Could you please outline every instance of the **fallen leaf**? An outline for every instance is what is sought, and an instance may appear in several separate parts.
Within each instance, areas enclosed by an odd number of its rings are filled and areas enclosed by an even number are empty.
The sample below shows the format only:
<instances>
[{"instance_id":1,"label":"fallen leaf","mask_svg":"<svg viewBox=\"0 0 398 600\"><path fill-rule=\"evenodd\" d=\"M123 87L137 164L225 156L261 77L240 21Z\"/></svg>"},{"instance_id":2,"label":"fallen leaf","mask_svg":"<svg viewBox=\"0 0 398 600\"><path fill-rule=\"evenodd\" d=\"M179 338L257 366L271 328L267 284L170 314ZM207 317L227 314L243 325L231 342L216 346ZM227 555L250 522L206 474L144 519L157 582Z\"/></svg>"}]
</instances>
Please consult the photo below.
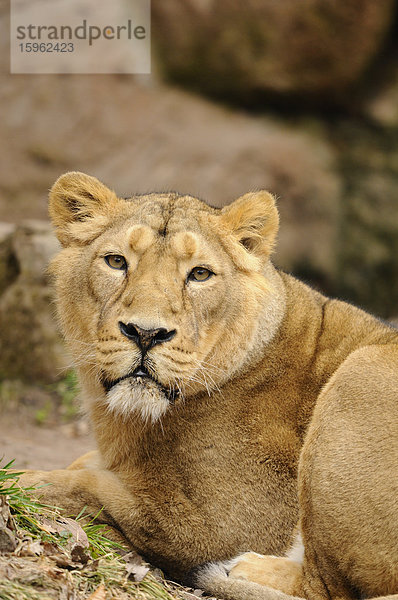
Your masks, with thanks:
<instances>
[{"instance_id":1,"label":"fallen leaf","mask_svg":"<svg viewBox=\"0 0 398 600\"><path fill-rule=\"evenodd\" d=\"M47 556L51 556L55 554L59 551L59 546L54 543L46 541L42 541L41 543L43 548L44 554Z\"/></svg>"},{"instance_id":2,"label":"fallen leaf","mask_svg":"<svg viewBox=\"0 0 398 600\"><path fill-rule=\"evenodd\" d=\"M150 570L149 567L146 567L143 565L139 566L132 566L129 570L128 577L130 577L136 582L141 582L145 577Z\"/></svg>"},{"instance_id":3,"label":"fallen leaf","mask_svg":"<svg viewBox=\"0 0 398 600\"><path fill-rule=\"evenodd\" d=\"M88 598L87 600L106 600L106 591L105 587L102 583Z\"/></svg>"},{"instance_id":4,"label":"fallen leaf","mask_svg":"<svg viewBox=\"0 0 398 600\"><path fill-rule=\"evenodd\" d=\"M87 548L89 547L89 542L86 534L77 521L66 517L58 517L55 519L51 519L44 517L40 519L40 525L43 531L50 534L54 534L63 535L68 534L70 538L70 545L72 546L77 543L81 546Z\"/></svg>"},{"instance_id":5,"label":"fallen leaf","mask_svg":"<svg viewBox=\"0 0 398 600\"><path fill-rule=\"evenodd\" d=\"M77 563L80 563L85 564L89 561L90 557L88 553L87 554L87 549L78 543L77 543L72 546L72 547L70 552L72 560Z\"/></svg>"},{"instance_id":6,"label":"fallen leaf","mask_svg":"<svg viewBox=\"0 0 398 600\"><path fill-rule=\"evenodd\" d=\"M126 567L127 577L131 577L135 582L141 582L150 570L147 564L143 561L142 557L135 552L130 552L122 556L126 563Z\"/></svg>"},{"instance_id":7,"label":"fallen leaf","mask_svg":"<svg viewBox=\"0 0 398 600\"><path fill-rule=\"evenodd\" d=\"M40 541L36 540L31 542L24 545L23 552L19 555L28 556L38 556L42 555L44 550L42 545Z\"/></svg>"},{"instance_id":8,"label":"fallen leaf","mask_svg":"<svg viewBox=\"0 0 398 600\"><path fill-rule=\"evenodd\" d=\"M44 518L40 519L40 525L43 531L50 534L57 534L65 538L65 549L69 552L71 560L74 564L73 566L82 567L91 559L87 551L89 546L89 542L86 534L78 522L72 519L64 517L58 517L55 519ZM62 556L57 561L58 566L68 566L66 558Z\"/></svg>"},{"instance_id":9,"label":"fallen leaf","mask_svg":"<svg viewBox=\"0 0 398 600\"><path fill-rule=\"evenodd\" d=\"M129 551L131 552L126 552L122 557L125 562L126 562L126 566L131 565L142 565L144 562L142 558L138 553L134 551Z\"/></svg>"}]
</instances>

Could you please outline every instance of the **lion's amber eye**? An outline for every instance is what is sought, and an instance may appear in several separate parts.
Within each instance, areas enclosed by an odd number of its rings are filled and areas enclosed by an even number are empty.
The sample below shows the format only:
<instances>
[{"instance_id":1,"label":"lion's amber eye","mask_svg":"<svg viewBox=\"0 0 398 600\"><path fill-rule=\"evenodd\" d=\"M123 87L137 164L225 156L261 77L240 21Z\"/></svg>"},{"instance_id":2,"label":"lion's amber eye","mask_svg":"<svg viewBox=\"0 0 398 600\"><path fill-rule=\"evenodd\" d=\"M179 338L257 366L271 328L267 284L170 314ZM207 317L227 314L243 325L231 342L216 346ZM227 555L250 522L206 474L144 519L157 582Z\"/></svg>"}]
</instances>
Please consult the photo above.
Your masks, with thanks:
<instances>
[{"instance_id":1,"label":"lion's amber eye","mask_svg":"<svg viewBox=\"0 0 398 600\"><path fill-rule=\"evenodd\" d=\"M208 269L204 267L196 267L191 270L191 271L188 276L188 280L196 281L200 282L205 281L211 277L214 273Z\"/></svg>"},{"instance_id":2,"label":"lion's amber eye","mask_svg":"<svg viewBox=\"0 0 398 600\"><path fill-rule=\"evenodd\" d=\"M119 270L126 270L127 268L127 263L125 259L122 255L106 255L104 258L105 261L111 268Z\"/></svg>"}]
</instances>

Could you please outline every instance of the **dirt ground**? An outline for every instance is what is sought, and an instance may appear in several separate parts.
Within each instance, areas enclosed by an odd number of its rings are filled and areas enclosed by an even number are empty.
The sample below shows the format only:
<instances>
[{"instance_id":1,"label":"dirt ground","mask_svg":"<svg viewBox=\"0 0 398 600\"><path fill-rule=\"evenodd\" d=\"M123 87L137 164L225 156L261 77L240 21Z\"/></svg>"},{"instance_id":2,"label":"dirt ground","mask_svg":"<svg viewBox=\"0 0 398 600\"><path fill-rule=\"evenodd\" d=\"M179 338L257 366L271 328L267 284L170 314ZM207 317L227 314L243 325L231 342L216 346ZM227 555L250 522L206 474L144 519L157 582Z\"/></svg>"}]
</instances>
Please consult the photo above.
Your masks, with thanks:
<instances>
[{"instance_id":1,"label":"dirt ground","mask_svg":"<svg viewBox=\"0 0 398 600\"><path fill-rule=\"evenodd\" d=\"M2 416L0 420L0 438L1 456L3 456L3 464L15 458L15 467L19 469L42 469L47 470L64 468L79 456L90 450L94 449L95 445L92 435L88 431L86 426L82 423L63 425L36 425L30 421L19 422L15 416Z\"/></svg>"}]
</instances>

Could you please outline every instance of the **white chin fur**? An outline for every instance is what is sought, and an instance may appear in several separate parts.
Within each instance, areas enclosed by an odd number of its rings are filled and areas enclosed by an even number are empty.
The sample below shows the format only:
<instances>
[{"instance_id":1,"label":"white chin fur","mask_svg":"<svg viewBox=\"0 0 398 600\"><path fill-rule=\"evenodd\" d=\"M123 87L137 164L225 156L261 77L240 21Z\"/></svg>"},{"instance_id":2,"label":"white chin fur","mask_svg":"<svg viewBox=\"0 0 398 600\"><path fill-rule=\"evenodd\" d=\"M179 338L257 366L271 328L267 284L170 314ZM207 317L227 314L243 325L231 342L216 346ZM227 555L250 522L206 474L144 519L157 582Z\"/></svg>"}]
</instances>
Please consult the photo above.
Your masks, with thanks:
<instances>
[{"instance_id":1,"label":"white chin fur","mask_svg":"<svg viewBox=\"0 0 398 600\"><path fill-rule=\"evenodd\" d=\"M169 402L165 395L156 383L146 380L139 381L135 379L125 379L114 385L106 394L106 401L108 405L108 410L113 413L126 418L130 416L134 413L139 413L144 421L150 420L154 423L158 420L165 414L169 407Z\"/></svg>"}]
</instances>

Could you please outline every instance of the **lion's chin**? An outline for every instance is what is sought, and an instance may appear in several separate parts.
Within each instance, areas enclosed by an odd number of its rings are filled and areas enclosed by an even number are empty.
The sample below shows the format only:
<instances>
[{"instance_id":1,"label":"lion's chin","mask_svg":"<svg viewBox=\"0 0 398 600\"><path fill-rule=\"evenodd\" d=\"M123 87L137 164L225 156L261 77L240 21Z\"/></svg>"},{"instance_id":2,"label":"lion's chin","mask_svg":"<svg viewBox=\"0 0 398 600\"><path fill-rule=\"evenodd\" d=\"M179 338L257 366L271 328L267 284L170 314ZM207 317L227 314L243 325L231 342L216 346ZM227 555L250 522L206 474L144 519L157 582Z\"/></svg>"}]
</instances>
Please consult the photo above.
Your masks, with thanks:
<instances>
[{"instance_id":1,"label":"lion's chin","mask_svg":"<svg viewBox=\"0 0 398 600\"><path fill-rule=\"evenodd\" d=\"M160 386L156 382L146 378L135 378L131 377L122 380L115 384L107 391L106 398L109 411L124 418L128 418L133 414L139 414L144 421L151 420L153 424L165 414L169 407L170 403L166 395Z\"/></svg>"}]
</instances>

